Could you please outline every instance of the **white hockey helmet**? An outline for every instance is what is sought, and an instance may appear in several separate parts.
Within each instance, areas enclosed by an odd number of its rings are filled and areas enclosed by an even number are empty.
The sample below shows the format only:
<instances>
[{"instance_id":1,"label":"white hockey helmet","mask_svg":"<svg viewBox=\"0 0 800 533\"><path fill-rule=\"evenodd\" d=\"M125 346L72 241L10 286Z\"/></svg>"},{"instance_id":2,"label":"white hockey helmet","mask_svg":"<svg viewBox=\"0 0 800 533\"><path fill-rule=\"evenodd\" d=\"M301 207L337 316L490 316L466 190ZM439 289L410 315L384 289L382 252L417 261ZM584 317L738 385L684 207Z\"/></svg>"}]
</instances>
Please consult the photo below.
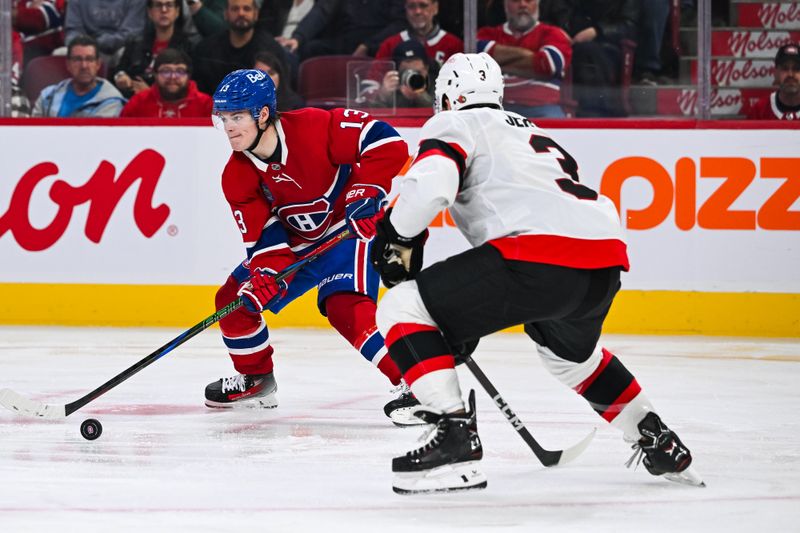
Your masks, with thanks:
<instances>
[{"instance_id":1,"label":"white hockey helmet","mask_svg":"<svg viewBox=\"0 0 800 533\"><path fill-rule=\"evenodd\" d=\"M435 94L434 111L437 113L444 110L443 106L445 97L449 103L449 109L456 110L476 104L486 104L502 106L504 83L500 67L492 57L482 52L477 54L456 53L449 58L442 67L435 82Z\"/></svg>"}]
</instances>

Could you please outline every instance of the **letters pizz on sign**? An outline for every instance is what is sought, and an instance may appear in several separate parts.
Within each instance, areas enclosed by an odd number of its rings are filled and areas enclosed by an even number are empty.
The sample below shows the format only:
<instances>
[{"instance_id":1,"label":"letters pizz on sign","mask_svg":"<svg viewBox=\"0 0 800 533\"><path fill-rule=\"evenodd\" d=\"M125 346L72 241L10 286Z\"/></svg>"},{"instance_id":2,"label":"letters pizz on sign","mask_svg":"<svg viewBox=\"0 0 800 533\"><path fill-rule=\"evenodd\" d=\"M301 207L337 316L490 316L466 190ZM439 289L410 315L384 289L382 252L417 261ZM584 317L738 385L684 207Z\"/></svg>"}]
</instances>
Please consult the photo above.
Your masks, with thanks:
<instances>
[{"instance_id":1,"label":"letters pizz on sign","mask_svg":"<svg viewBox=\"0 0 800 533\"><path fill-rule=\"evenodd\" d=\"M70 222L75 207L87 203L89 208L84 232L87 238L95 243L99 243L110 219L121 198L137 180L139 184L133 208L133 217L137 227L145 237L151 238L163 225L171 212L166 203L153 207L155 189L165 164L164 156L153 150L145 149L135 156L117 177L114 165L107 161L102 161L86 183L76 187L62 180L55 181L49 191L49 197L58 207L57 214L45 228L34 228L30 220L31 200L34 190L41 181L59 173L59 167L53 162L41 162L30 168L21 178L13 191L8 209L0 218L0 238L8 231L13 235L20 247L28 251L41 251L50 248L62 237Z\"/></svg>"},{"instance_id":2,"label":"letters pizz on sign","mask_svg":"<svg viewBox=\"0 0 800 533\"><path fill-rule=\"evenodd\" d=\"M602 177L600 192L613 200L621 214L625 212L624 225L630 230L647 230L662 224L674 209L675 225L682 230L690 230L696 227L714 230L800 230L800 211L792 211L791 207L800 197L800 158L759 158L760 174L752 160L741 157L699 157L699 178L723 178L715 190L705 201L697 205L697 187L698 169L694 160L684 157L676 161L674 179L658 161L644 157L627 157L619 159L608 166ZM762 179L784 179L783 183L769 196L757 210L735 210L730 207L757 178ZM648 181L653 191L652 202L643 209L626 208L621 194L625 182L632 178L642 178Z\"/></svg>"}]
</instances>

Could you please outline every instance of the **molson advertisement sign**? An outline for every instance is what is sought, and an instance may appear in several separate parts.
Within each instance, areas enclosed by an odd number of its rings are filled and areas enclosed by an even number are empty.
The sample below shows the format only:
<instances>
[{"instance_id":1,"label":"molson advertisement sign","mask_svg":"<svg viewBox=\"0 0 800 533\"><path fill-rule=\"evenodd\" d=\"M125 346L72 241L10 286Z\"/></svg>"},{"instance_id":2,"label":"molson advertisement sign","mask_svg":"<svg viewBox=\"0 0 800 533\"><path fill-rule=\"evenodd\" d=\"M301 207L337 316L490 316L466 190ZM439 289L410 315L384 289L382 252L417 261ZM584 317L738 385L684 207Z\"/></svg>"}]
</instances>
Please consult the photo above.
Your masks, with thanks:
<instances>
[{"instance_id":1,"label":"molson advertisement sign","mask_svg":"<svg viewBox=\"0 0 800 533\"><path fill-rule=\"evenodd\" d=\"M230 153L225 137L210 126L98 126L0 125L0 154L4 162L0 184L0 323L35 324L173 325L185 328L213 312L213 293L245 255L240 235L222 194L219 177ZM620 308L629 314L611 316L611 331L800 336L800 130L739 128L700 129L690 120L683 129L648 129L648 123L629 123L619 129L549 129L562 148L578 161L580 181L614 200L627 235L632 268L624 277ZM468 246L445 211L434 220L425 255L426 265L464 250ZM281 313L283 324L295 326L324 325L312 298ZM419 127L399 127L413 151L419 140ZM550 150L552 159L564 158L561 152Z\"/></svg>"},{"instance_id":2,"label":"molson advertisement sign","mask_svg":"<svg viewBox=\"0 0 800 533\"><path fill-rule=\"evenodd\" d=\"M762 2L751 2L747 3L741 3L737 6L738 14L738 22L740 26L747 27L760 27L770 29L779 29L788 28L797 29L800 25L800 6L795 2L780 2L776 3Z\"/></svg>"}]
</instances>

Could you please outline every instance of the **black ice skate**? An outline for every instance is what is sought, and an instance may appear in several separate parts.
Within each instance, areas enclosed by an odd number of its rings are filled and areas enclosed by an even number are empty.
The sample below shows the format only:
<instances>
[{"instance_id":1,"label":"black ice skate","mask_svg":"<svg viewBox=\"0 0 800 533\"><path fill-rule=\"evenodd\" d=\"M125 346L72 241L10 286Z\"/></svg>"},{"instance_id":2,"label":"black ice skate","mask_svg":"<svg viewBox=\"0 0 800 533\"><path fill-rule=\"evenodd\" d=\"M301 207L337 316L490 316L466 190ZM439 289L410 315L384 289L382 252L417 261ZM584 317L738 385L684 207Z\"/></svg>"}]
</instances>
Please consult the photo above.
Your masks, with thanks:
<instances>
[{"instance_id":1,"label":"black ice skate","mask_svg":"<svg viewBox=\"0 0 800 533\"><path fill-rule=\"evenodd\" d=\"M469 396L469 411L463 415L445 414L423 407L418 408L416 413L424 422L433 425L428 434L422 437L428 441L420 448L409 452L404 456L393 458L392 469L394 473L393 490L401 494L440 492L485 488L487 484L486 476L478 469L478 462L482 457L482 445L477 432L474 389Z\"/></svg>"},{"instance_id":2,"label":"black ice skate","mask_svg":"<svg viewBox=\"0 0 800 533\"><path fill-rule=\"evenodd\" d=\"M626 464L629 468L635 461L638 466L640 460L651 474L657 476L663 476L672 481L697 486L706 486L690 466L692 462L692 457L690 452L675 433L668 428L654 412L650 412L639 422L638 427L641 437L632 447L636 451Z\"/></svg>"},{"instance_id":3,"label":"black ice skate","mask_svg":"<svg viewBox=\"0 0 800 533\"><path fill-rule=\"evenodd\" d=\"M273 373L268 374L246 375L239 374L228 378L223 378L208 385L205 390L205 405L214 408L237 408L241 407L254 408L275 408L278 404L276 396L277 386Z\"/></svg>"},{"instance_id":4,"label":"black ice skate","mask_svg":"<svg viewBox=\"0 0 800 533\"><path fill-rule=\"evenodd\" d=\"M384 411L387 417L389 417L396 426L408 426L424 424L427 423L413 413L420 404L404 380L401 383L394 389L391 392L399 396L395 399L390 401L384 407Z\"/></svg>"}]
</instances>

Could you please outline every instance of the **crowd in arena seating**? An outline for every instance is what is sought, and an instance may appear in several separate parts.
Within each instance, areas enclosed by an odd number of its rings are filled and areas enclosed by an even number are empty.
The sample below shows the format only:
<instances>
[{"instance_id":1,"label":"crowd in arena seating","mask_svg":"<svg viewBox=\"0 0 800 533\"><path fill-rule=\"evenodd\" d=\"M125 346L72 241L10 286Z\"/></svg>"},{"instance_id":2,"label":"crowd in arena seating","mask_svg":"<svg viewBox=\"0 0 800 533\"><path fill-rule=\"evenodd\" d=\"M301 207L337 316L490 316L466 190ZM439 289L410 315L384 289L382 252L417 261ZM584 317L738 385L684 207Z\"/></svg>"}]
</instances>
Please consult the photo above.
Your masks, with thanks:
<instances>
[{"instance_id":1,"label":"crowd in arena seating","mask_svg":"<svg viewBox=\"0 0 800 533\"><path fill-rule=\"evenodd\" d=\"M431 108L434 82L438 69L449 56L463 49L463 2L450 0L13 0L13 116L80 117L204 117L210 115L210 96L226 74L240 68L262 68L276 81L280 111L305 106L299 78L303 62L320 57L375 58L370 67L349 78L348 100L336 104L377 108ZM670 12L675 3L670 0L478 0L477 51L489 52L500 64L506 80L505 107L529 117L624 117L630 112L623 87L631 83L658 85L668 75L661 59ZM695 0L680 0L684 16L692 16ZM48 56L61 58L62 66L36 59ZM41 81L61 74L46 86Z\"/></svg>"}]
</instances>

